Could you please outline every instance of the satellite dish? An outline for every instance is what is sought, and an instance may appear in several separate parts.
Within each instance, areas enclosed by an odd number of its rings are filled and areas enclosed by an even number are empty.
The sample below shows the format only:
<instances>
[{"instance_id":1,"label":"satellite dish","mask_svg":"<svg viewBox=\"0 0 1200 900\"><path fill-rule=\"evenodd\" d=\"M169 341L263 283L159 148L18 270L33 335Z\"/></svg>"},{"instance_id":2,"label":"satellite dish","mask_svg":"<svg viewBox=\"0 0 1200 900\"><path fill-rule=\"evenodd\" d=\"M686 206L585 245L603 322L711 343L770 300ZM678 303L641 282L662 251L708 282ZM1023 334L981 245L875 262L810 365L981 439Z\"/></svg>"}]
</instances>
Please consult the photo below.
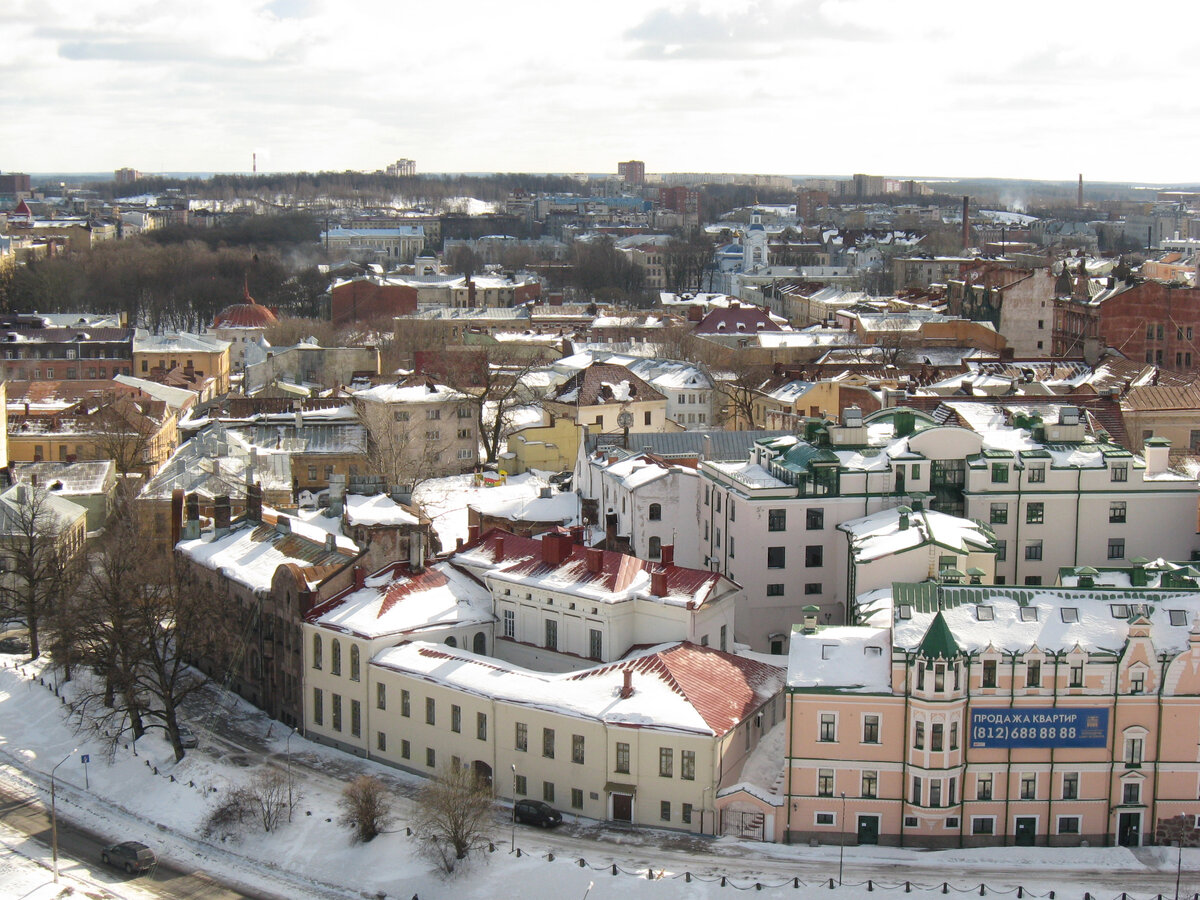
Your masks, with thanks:
<instances>
[{"instance_id":1,"label":"satellite dish","mask_svg":"<svg viewBox=\"0 0 1200 900\"><path fill-rule=\"evenodd\" d=\"M631 413L627 411L622 411L617 418L617 423L620 428L629 428L633 423L633 417Z\"/></svg>"}]
</instances>

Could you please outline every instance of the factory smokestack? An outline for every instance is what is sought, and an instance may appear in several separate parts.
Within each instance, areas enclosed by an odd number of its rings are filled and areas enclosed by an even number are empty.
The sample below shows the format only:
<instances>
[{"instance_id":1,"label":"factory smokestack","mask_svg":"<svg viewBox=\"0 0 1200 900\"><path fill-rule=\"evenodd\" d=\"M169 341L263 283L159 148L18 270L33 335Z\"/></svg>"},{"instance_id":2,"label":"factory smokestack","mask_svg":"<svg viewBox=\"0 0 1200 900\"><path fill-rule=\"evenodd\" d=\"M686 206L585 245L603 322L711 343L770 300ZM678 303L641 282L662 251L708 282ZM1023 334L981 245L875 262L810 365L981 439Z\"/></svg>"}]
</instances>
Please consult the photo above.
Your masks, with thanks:
<instances>
[{"instance_id":1,"label":"factory smokestack","mask_svg":"<svg viewBox=\"0 0 1200 900\"><path fill-rule=\"evenodd\" d=\"M255 175L257 171L256 152L252 152L252 170Z\"/></svg>"},{"instance_id":2,"label":"factory smokestack","mask_svg":"<svg viewBox=\"0 0 1200 900\"><path fill-rule=\"evenodd\" d=\"M1079 174L1077 194L1077 208L1083 208L1084 204L1083 193L1083 175Z\"/></svg>"},{"instance_id":3,"label":"factory smokestack","mask_svg":"<svg viewBox=\"0 0 1200 900\"><path fill-rule=\"evenodd\" d=\"M962 199L962 249L967 250L970 245L969 203L969 196L964 195Z\"/></svg>"}]
</instances>

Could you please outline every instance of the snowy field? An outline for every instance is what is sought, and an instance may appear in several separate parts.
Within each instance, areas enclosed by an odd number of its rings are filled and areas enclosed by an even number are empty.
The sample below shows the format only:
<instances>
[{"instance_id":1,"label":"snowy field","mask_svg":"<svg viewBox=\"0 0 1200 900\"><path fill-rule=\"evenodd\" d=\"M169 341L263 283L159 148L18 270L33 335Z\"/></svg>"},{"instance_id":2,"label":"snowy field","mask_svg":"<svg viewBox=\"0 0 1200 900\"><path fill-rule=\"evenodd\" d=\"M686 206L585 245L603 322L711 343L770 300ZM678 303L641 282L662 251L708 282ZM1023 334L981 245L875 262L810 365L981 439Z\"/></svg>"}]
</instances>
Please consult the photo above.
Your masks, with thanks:
<instances>
[{"instance_id":1,"label":"snowy field","mask_svg":"<svg viewBox=\"0 0 1200 900\"><path fill-rule=\"evenodd\" d=\"M845 885L830 891L828 879L837 875L839 848L766 845L645 830L626 832L572 818L559 831L514 830L520 856L508 852L512 832L501 809L489 831L496 848L447 881L416 851L404 828L417 778L293 737L289 744L302 795L293 820L272 834L250 833L239 843L209 844L198 836L206 813L232 786L249 782L263 766L286 766L287 731L236 699L218 698L217 709L195 710L192 723L201 745L177 765L165 741L153 734L105 759L104 748L75 733L47 676L12 656L0 656L0 783L11 792L48 801L49 769L67 756L57 773L59 816L110 838L144 840L165 860L186 871L199 870L243 890L266 896L295 898L362 897L483 899L514 896L569 898L729 898L763 883L759 896L794 897L816 893L856 900L903 895L906 877L915 896L941 896L943 881L954 896L979 896L982 881L990 894L1022 887L1028 896L1082 898L1087 889L1095 900L1109 900L1127 889L1130 899L1174 895L1175 849L992 849L927 853L881 848L845 847ZM337 824L340 786L362 771L377 774L395 788L397 820L391 830L368 845L352 845L348 829ZM0 897L53 898L44 847L0 828ZM63 886L93 897L144 897L136 886L153 887L146 879L94 885L87 868L66 860ZM1195 892L1200 851L1184 851L1184 894ZM79 754L91 753L86 790Z\"/></svg>"}]
</instances>

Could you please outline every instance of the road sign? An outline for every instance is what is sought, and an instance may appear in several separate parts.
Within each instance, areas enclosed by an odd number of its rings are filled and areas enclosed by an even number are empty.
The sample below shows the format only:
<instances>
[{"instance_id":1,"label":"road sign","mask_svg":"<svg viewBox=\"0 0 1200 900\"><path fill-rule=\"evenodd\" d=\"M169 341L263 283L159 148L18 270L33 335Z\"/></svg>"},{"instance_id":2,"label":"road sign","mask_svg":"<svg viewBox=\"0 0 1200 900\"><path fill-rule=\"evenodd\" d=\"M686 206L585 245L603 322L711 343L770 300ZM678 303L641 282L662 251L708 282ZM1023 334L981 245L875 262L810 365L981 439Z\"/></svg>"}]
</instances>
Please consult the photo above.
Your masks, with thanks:
<instances>
[{"instance_id":1,"label":"road sign","mask_svg":"<svg viewBox=\"0 0 1200 900\"><path fill-rule=\"evenodd\" d=\"M81 762L85 765L89 764L90 760L90 754L82 754L81 757Z\"/></svg>"}]
</instances>

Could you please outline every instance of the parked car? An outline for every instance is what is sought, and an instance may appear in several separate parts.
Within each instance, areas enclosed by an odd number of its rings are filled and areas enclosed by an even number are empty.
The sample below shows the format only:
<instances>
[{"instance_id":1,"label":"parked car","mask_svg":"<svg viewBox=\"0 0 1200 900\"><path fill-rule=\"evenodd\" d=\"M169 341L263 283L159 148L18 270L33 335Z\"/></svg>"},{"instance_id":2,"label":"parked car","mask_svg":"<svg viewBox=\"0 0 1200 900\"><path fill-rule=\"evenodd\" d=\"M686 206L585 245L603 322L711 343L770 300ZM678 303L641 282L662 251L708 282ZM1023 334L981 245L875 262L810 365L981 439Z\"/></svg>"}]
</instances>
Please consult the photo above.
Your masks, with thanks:
<instances>
[{"instance_id":1,"label":"parked car","mask_svg":"<svg viewBox=\"0 0 1200 900\"><path fill-rule=\"evenodd\" d=\"M553 827L562 823L562 814L542 801L524 799L517 802L515 808L515 818L522 823L537 825L541 827Z\"/></svg>"},{"instance_id":2,"label":"parked car","mask_svg":"<svg viewBox=\"0 0 1200 900\"><path fill-rule=\"evenodd\" d=\"M105 848L100 855L103 863L123 869L126 873L131 874L149 871L157 864L157 857L153 850L143 843L135 841L126 841Z\"/></svg>"},{"instance_id":3,"label":"parked car","mask_svg":"<svg viewBox=\"0 0 1200 900\"><path fill-rule=\"evenodd\" d=\"M15 655L29 653L30 646L27 640L19 636L9 635L0 640L0 653L14 654Z\"/></svg>"},{"instance_id":4,"label":"parked car","mask_svg":"<svg viewBox=\"0 0 1200 900\"><path fill-rule=\"evenodd\" d=\"M178 730L181 745L183 749L195 749L198 745L198 741L196 736L187 726L179 725Z\"/></svg>"}]
</instances>

